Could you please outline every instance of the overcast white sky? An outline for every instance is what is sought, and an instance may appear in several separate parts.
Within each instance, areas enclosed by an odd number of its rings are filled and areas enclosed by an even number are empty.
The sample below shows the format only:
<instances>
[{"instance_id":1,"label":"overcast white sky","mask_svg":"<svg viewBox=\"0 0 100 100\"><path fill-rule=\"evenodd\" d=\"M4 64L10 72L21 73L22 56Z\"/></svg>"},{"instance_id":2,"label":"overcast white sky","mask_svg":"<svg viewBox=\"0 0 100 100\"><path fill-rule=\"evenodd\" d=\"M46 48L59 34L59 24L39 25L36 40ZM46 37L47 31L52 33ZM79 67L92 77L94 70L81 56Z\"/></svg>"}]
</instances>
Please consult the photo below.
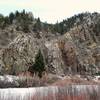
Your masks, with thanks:
<instances>
[{"instance_id":1,"label":"overcast white sky","mask_svg":"<svg viewBox=\"0 0 100 100\"><path fill-rule=\"evenodd\" d=\"M43 21L46 21L50 23L54 23L58 21L62 21L62 20L74 15L75 14L88 11L91 12L95 12L93 11L100 12L100 0L0 0L0 13L5 14L3 15L7 15L12 11L18 10L20 11L24 9L27 11L32 11L35 17L41 17L39 18Z\"/></svg>"}]
</instances>

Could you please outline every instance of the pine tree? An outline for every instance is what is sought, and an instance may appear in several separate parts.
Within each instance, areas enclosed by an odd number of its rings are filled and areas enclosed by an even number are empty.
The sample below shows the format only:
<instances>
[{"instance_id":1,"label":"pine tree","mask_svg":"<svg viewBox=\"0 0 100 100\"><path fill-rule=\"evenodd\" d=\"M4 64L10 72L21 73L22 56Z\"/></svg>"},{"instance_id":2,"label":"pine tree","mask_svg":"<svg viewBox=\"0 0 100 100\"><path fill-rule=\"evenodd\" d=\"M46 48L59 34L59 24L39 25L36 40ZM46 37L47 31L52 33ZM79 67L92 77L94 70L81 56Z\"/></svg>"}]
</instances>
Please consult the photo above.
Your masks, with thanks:
<instances>
[{"instance_id":1,"label":"pine tree","mask_svg":"<svg viewBox=\"0 0 100 100\"><path fill-rule=\"evenodd\" d=\"M39 50L37 56L36 54L35 63L30 67L29 71L33 73L36 72L34 73L38 73L38 75L41 79L43 71L45 71L45 65L42 53L41 54L41 50Z\"/></svg>"},{"instance_id":2,"label":"pine tree","mask_svg":"<svg viewBox=\"0 0 100 100\"><path fill-rule=\"evenodd\" d=\"M34 26L34 30L38 31L39 30L40 32L41 28L41 23L40 18L38 18L36 24Z\"/></svg>"},{"instance_id":3,"label":"pine tree","mask_svg":"<svg viewBox=\"0 0 100 100\"><path fill-rule=\"evenodd\" d=\"M12 24L13 21L15 17L16 16L12 13L10 13L9 16L10 23Z\"/></svg>"},{"instance_id":4,"label":"pine tree","mask_svg":"<svg viewBox=\"0 0 100 100\"><path fill-rule=\"evenodd\" d=\"M18 10L15 12L15 16L16 18L20 16L20 14Z\"/></svg>"}]
</instances>

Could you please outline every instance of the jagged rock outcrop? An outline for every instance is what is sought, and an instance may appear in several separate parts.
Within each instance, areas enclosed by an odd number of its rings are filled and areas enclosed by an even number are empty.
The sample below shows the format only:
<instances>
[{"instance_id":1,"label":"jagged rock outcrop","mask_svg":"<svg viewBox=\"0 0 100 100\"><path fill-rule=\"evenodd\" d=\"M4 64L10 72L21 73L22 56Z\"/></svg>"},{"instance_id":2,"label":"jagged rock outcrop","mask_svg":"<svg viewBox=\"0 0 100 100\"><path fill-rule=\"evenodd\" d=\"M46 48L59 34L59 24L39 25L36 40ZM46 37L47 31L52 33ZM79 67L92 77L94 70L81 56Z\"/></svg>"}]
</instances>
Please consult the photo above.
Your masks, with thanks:
<instances>
[{"instance_id":1,"label":"jagged rock outcrop","mask_svg":"<svg viewBox=\"0 0 100 100\"><path fill-rule=\"evenodd\" d=\"M51 58L52 60L50 64L52 65L50 66L55 66L52 68L53 67L49 67L51 68L54 70L53 68L55 68L56 72L55 70L56 74L57 72L64 74L76 74L74 73L89 75L93 75L97 73L99 73L100 69L100 31L98 29L98 22L100 19L100 15L95 13L93 14L87 13L85 17L84 15L83 22L79 25L75 24L75 26L68 32L64 35L59 38L54 40L54 41L49 42L49 47L48 45L49 50L52 50L52 52L50 52L52 58ZM51 47L50 45L51 42ZM59 69L58 71L56 70Z\"/></svg>"},{"instance_id":2,"label":"jagged rock outcrop","mask_svg":"<svg viewBox=\"0 0 100 100\"><path fill-rule=\"evenodd\" d=\"M37 53L39 47L38 42L34 39L33 38L33 37L27 35L19 34L21 35L17 35L19 36L15 38L14 41L9 44L7 48L2 49L0 54L2 62L3 62L3 64L4 70L3 68L4 73L13 74L17 74L21 72L29 70L28 69L28 64L33 62L35 58L35 54Z\"/></svg>"}]
</instances>

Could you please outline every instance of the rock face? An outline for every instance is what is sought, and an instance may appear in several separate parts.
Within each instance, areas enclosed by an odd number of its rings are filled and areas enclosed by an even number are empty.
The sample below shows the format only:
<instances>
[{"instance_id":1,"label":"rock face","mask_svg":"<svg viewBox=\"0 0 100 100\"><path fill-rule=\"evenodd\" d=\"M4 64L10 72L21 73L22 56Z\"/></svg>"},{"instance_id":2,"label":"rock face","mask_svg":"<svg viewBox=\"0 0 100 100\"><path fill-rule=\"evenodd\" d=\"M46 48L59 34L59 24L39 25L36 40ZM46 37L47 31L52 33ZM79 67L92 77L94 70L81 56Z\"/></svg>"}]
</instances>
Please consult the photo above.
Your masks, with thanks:
<instances>
[{"instance_id":1,"label":"rock face","mask_svg":"<svg viewBox=\"0 0 100 100\"><path fill-rule=\"evenodd\" d=\"M34 62L35 54L36 54L38 50L38 46L39 46L36 40L34 39L30 36L25 35L21 34L19 35L17 35L19 36L15 38L14 41L9 44L7 48L1 50L1 62L2 60L4 67L3 65L4 69L3 68L4 72L4 73L11 74L17 74L21 72L29 70L28 69L28 65L30 62L31 64L33 60Z\"/></svg>"},{"instance_id":2,"label":"rock face","mask_svg":"<svg viewBox=\"0 0 100 100\"><path fill-rule=\"evenodd\" d=\"M40 48L43 54L46 66L46 69L48 73L51 73L59 75L75 74L88 75L94 75L100 72L100 33L96 28L97 23L100 18L99 17L100 15L95 15L88 14L88 15L84 17L84 21L79 25L75 24L75 26L68 32L63 35L58 35L60 36L53 35L50 33L42 32L36 33L29 33L27 34L22 32L18 32L15 35L16 31L13 26L13 28L9 27L14 30L13 31L12 36L7 38L10 38L10 41L6 42L8 43L5 47L1 47L0 52L0 70L1 74L19 74L20 72L24 72L28 70L29 66L34 63L35 57L35 56ZM0 33L3 34L3 32ZM38 34L38 38L37 36Z\"/></svg>"}]
</instances>

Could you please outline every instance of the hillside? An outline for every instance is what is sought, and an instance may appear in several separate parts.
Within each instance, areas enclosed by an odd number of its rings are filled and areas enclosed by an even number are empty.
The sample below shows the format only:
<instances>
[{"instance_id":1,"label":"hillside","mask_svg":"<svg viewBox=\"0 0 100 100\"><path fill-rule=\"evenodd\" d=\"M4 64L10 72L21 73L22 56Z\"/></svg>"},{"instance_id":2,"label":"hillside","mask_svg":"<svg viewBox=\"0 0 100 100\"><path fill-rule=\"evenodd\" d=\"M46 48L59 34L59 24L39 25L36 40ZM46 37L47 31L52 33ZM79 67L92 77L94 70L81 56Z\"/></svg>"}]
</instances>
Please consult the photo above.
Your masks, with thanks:
<instances>
[{"instance_id":1,"label":"hillside","mask_svg":"<svg viewBox=\"0 0 100 100\"><path fill-rule=\"evenodd\" d=\"M15 14L11 13L8 17L1 16L0 19L0 70L0 74L3 75L5 74L16 75L27 72L31 66L35 63L35 57L40 49L43 56L43 57L45 65L45 72L49 74L52 74L60 76L73 75L94 76L99 75L100 73L100 14L98 13L83 13L72 17L67 19L62 22L54 24L50 24L41 22L39 18L38 19L34 18L33 17L32 13L28 13L23 10L20 14L17 10Z\"/></svg>"}]
</instances>

